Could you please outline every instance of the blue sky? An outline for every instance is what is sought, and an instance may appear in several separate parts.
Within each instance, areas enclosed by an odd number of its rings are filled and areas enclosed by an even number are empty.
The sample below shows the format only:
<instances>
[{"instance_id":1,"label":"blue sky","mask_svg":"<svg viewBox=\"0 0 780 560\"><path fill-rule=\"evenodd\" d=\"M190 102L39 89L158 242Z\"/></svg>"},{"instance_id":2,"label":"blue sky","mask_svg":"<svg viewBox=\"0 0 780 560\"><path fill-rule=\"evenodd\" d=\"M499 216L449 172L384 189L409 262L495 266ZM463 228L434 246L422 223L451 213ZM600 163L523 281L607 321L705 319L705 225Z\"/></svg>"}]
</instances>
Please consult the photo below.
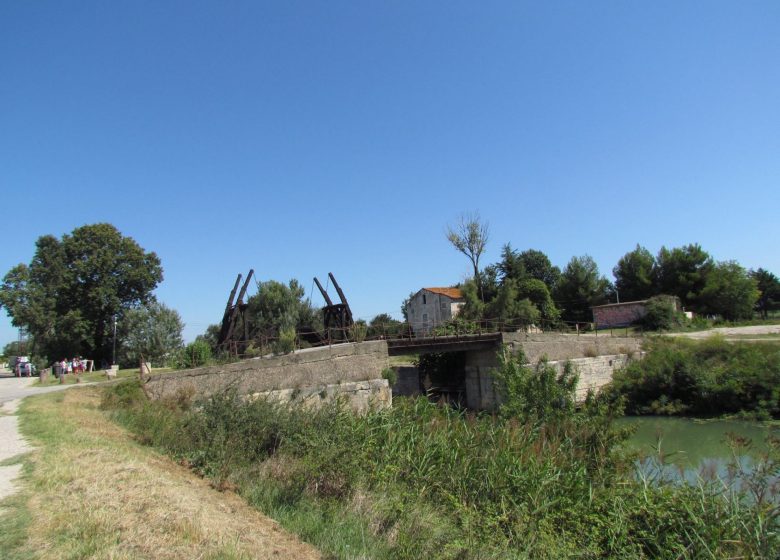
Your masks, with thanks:
<instances>
[{"instance_id":1,"label":"blue sky","mask_svg":"<svg viewBox=\"0 0 780 560\"><path fill-rule=\"evenodd\" d=\"M4 204L0 274L32 257L37 236L61 235L87 223L109 222L161 257L165 273L157 298L182 313L187 340L219 320L236 274L254 268L260 280L297 278L310 291L312 277L334 272L359 318L389 312L399 317L402 298L421 287L454 284L469 274L469 262L448 245L443 231L460 213L477 210L491 225L491 240L482 262L496 262L503 244L543 250L561 268L574 255L591 254L608 277L618 258L639 243L652 251L697 241L718 260L736 259L748 268L764 267L780 275L777 218L780 194L780 2L694 2L389 2L1 2L0 7L0 187ZM15 339L16 331L0 311L0 344Z\"/></svg>"}]
</instances>

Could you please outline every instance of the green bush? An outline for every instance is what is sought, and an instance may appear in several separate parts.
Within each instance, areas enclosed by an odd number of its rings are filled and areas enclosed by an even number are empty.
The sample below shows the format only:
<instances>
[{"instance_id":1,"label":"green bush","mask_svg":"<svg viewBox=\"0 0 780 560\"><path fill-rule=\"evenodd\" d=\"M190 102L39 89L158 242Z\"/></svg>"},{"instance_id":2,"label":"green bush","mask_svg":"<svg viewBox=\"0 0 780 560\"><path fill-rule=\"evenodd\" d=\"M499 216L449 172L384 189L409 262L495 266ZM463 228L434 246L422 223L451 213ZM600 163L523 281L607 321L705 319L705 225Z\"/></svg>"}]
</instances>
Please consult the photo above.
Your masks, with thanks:
<instances>
[{"instance_id":1,"label":"green bush","mask_svg":"<svg viewBox=\"0 0 780 560\"><path fill-rule=\"evenodd\" d=\"M207 365L212 359L212 353L209 344L203 340L197 340L187 345L179 351L175 360L175 367L182 369L193 368Z\"/></svg>"},{"instance_id":2,"label":"green bush","mask_svg":"<svg viewBox=\"0 0 780 560\"><path fill-rule=\"evenodd\" d=\"M683 414L707 416L749 412L780 417L780 348L770 343L731 343L720 337L714 336L704 341L663 338L652 340L647 344L645 357L639 361L633 362L624 369L615 373L611 390L625 397L628 412L634 414Z\"/></svg>"},{"instance_id":3,"label":"green bush","mask_svg":"<svg viewBox=\"0 0 780 560\"><path fill-rule=\"evenodd\" d=\"M683 313L677 311L674 299L669 296L657 296L650 299L645 305L646 315L639 321L640 325L649 330L660 331L670 331L678 328L686 324L687 319Z\"/></svg>"},{"instance_id":4,"label":"green bush","mask_svg":"<svg viewBox=\"0 0 780 560\"><path fill-rule=\"evenodd\" d=\"M525 364L525 355L505 351L501 357L501 366L494 373L498 390L502 397L501 413L505 416L517 418L522 422L529 422L536 424L557 420L570 416L575 409L575 393L578 380L578 376L572 363L568 361L560 373L543 358L534 368Z\"/></svg>"},{"instance_id":5,"label":"green bush","mask_svg":"<svg viewBox=\"0 0 780 560\"><path fill-rule=\"evenodd\" d=\"M274 353L279 354L286 354L295 351L296 333L294 329L285 329L280 332L278 340L273 344Z\"/></svg>"},{"instance_id":6,"label":"green bush","mask_svg":"<svg viewBox=\"0 0 780 560\"><path fill-rule=\"evenodd\" d=\"M382 372L383 379L386 379L391 387L395 385L397 381L398 377L397 371L393 368L385 368Z\"/></svg>"}]
</instances>

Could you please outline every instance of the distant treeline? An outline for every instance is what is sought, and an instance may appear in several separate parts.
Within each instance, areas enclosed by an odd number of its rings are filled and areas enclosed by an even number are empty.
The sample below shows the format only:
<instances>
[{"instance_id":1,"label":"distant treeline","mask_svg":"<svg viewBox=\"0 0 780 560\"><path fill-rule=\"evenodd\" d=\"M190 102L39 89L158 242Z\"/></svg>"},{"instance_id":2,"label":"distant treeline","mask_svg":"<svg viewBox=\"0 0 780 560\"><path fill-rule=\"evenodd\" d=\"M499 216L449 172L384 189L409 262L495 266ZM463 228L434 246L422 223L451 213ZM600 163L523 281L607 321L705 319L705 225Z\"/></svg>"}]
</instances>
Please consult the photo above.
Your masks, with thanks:
<instances>
[{"instance_id":1,"label":"distant treeline","mask_svg":"<svg viewBox=\"0 0 780 560\"><path fill-rule=\"evenodd\" d=\"M685 310L730 321L749 319L757 313L766 318L769 312L780 308L780 280L773 274L763 269L747 270L735 261L715 261L698 243L670 249L663 246L655 257L646 248L639 246L624 255L613 269L614 284L601 274L595 261L589 256L574 256L563 269L553 265L545 253L534 249L518 252L508 244L503 247L501 260L482 269L477 276L461 285L466 302L461 314L463 320L517 320L529 324L554 325L559 322L592 322L591 307L608 303L642 300L661 295L677 296Z\"/></svg>"}]
</instances>

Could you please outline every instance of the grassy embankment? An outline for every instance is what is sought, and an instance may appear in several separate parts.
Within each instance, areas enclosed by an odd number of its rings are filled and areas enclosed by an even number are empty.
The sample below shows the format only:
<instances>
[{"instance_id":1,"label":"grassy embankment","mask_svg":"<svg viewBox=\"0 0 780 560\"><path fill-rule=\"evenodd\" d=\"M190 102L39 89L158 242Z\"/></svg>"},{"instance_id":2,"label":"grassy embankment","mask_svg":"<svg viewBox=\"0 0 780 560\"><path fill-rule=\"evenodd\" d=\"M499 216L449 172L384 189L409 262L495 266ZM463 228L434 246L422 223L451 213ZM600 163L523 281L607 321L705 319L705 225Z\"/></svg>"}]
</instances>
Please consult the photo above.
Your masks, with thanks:
<instances>
[{"instance_id":1,"label":"grassy embankment","mask_svg":"<svg viewBox=\"0 0 780 560\"><path fill-rule=\"evenodd\" d=\"M615 374L611 391L626 398L627 412L633 414L672 414L700 416L717 416L727 414L742 414L763 419L780 418L780 346L774 341L728 341L719 335L698 341L681 338L658 337L647 341L645 358L631 364L624 370Z\"/></svg>"},{"instance_id":2,"label":"grassy embankment","mask_svg":"<svg viewBox=\"0 0 780 560\"><path fill-rule=\"evenodd\" d=\"M101 388L93 387L28 398L21 404L20 421L22 431L36 449L20 459L24 464L22 489L19 493L5 500L0 511L0 556L3 560L108 558L119 559L249 559L266 557L298 559L319 557L315 550L296 541L233 494L218 493L186 469L135 441L128 432L109 420L99 408Z\"/></svg>"},{"instance_id":3,"label":"grassy embankment","mask_svg":"<svg viewBox=\"0 0 780 560\"><path fill-rule=\"evenodd\" d=\"M733 558L776 558L780 552L779 519L773 496L764 492L777 462L766 456L761 469L741 474L753 492L749 495L730 494L718 480L704 480L696 487L636 479L632 458L623 455L621 444L625 436L611 424L618 411L615 403L591 401L582 411L574 411L571 379L555 380L545 368L533 373L516 363L505 370L517 399L507 415L470 415L420 400L397 399L392 409L359 417L336 407L315 411L285 408L261 401L248 402L228 393L193 405L186 396L166 402L147 402L137 384L127 382L109 390L104 405L142 441L162 449L211 480L217 488L234 489L249 502L334 558Z\"/></svg>"}]
</instances>

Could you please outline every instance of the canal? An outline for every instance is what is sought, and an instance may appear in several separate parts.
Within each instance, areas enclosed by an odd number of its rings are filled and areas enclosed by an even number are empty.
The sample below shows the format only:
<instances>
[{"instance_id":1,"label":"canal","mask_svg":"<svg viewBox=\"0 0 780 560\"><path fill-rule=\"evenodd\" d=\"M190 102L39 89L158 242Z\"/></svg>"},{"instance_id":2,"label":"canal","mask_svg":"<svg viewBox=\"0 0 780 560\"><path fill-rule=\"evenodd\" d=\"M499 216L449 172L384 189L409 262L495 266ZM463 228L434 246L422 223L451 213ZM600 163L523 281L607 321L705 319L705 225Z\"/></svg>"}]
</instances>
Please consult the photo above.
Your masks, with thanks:
<instances>
[{"instance_id":1,"label":"canal","mask_svg":"<svg viewBox=\"0 0 780 560\"><path fill-rule=\"evenodd\" d=\"M684 480L694 485L701 480L716 480L725 481L731 486L744 486L746 476L766 467L766 459L771 446L775 446L775 460L780 449L780 425L776 423L718 419L708 420L667 417L627 417L620 420L620 424L634 426L636 431L626 444L628 448L639 453L640 457L637 463L639 475L675 481ZM779 483L777 467L768 470L765 483L774 494L776 500Z\"/></svg>"}]
</instances>

